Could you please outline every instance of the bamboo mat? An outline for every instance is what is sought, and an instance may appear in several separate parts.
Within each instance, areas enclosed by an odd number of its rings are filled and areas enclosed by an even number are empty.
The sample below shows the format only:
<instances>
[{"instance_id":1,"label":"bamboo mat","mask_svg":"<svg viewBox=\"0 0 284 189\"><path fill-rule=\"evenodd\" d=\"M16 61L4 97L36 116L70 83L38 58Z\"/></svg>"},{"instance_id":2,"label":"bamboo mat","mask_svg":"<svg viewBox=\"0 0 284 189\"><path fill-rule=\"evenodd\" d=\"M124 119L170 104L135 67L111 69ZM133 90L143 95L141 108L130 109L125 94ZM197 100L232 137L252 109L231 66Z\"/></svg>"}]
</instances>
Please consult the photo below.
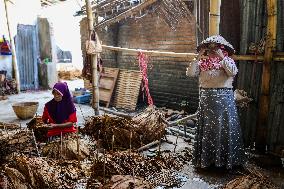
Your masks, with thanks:
<instances>
[{"instance_id":1,"label":"bamboo mat","mask_svg":"<svg viewBox=\"0 0 284 189\"><path fill-rule=\"evenodd\" d=\"M135 110L136 108L139 94L142 80L142 76L140 72L141 71L131 70L121 69L120 68L118 77L116 82L116 86L113 95L113 100L111 104L113 106L118 108L122 108L130 110ZM90 81L84 79L84 84L85 88L91 91L92 91L92 87ZM112 68L107 68L105 67L104 69L106 73L108 73L114 69Z\"/></svg>"},{"instance_id":2,"label":"bamboo mat","mask_svg":"<svg viewBox=\"0 0 284 189\"><path fill-rule=\"evenodd\" d=\"M142 80L142 76L140 72L139 71L129 70L124 70L120 69L119 75L115 92L113 106L117 107L118 108L122 108L131 110L135 110L136 108L137 103L141 85Z\"/></svg>"}]
</instances>

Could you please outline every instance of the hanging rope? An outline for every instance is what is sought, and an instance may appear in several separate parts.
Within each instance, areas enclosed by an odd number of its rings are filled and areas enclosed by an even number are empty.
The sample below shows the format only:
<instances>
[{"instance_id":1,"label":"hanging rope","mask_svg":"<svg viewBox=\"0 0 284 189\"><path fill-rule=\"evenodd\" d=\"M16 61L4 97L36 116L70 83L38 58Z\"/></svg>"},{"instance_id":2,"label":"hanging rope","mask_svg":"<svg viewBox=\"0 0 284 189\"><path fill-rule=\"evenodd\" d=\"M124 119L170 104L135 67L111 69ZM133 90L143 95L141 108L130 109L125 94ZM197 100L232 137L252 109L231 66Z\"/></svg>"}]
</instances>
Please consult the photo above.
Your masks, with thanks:
<instances>
[{"instance_id":1,"label":"hanging rope","mask_svg":"<svg viewBox=\"0 0 284 189\"><path fill-rule=\"evenodd\" d=\"M151 96L150 94L148 82L147 71L149 61L149 57L144 53L143 52L139 52L138 55L139 65L140 71L142 75L143 82L142 91L145 91L147 97L148 103L148 105L153 105L153 101Z\"/></svg>"}]
</instances>

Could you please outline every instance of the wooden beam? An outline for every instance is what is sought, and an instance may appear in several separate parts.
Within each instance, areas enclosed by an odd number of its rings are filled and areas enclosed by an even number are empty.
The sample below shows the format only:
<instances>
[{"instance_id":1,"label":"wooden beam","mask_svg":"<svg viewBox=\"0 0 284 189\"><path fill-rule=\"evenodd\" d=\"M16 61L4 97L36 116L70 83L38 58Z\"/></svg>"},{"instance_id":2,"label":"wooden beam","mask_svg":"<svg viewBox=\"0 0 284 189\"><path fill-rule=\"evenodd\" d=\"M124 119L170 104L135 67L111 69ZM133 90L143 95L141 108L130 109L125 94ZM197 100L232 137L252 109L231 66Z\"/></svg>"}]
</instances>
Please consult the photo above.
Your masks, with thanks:
<instances>
[{"instance_id":1,"label":"wooden beam","mask_svg":"<svg viewBox=\"0 0 284 189\"><path fill-rule=\"evenodd\" d=\"M256 147L260 150L264 152L267 139L267 132L269 112L270 96L270 84L271 64L273 60L273 51L276 47L277 20L277 0L267 0L267 11L268 15L267 26L267 32L264 57L262 77L261 88L261 93L259 102L259 106L258 121L256 131Z\"/></svg>"},{"instance_id":2,"label":"wooden beam","mask_svg":"<svg viewBox=\"0 0 284 189\"><path fill-rule=\"evenodd\" d=\"M17 92L20 92L20 85L19 74L17 62L16 55L15 46L13 38L11 33L9 19L7 4L6 0L4 0L5 9L6 15L7 25L10 41L11 48L12 54L12 59L13 75L14 79L15 77L16 82L16 86Z\"/></svg>"},{"instance_id":3,"label":"wooden beam","mask_svg":"<svg viewBox=\"0 0 284 189\"><path fill-rule=\"evenodd\" d=\"M99 95L98 78L97 63L97 59L98 55L96 53L95 55L91 55L92 57L92 106L94 110L95 114L95 115L99 115ZM93 14L91 9L91 5L90 0L85 0L86 6L87 16L88 22L89 36L89 40L94 28L93 23L94 25Z\"/></svg>"},{"instance_id":4,"label":"wooden beam","mask_svg":"<svg viewBox=\"0 0 284 189\"><path fill-rule=\"evenodd\" d=\"M158 0L146 0L146 1L120 14L115 17L102 22L96 25L95 28L97 29L120 21L123 19L130 17L130 16L135 14L149 6L157 1Z\"/></svg>"}]
</instances>

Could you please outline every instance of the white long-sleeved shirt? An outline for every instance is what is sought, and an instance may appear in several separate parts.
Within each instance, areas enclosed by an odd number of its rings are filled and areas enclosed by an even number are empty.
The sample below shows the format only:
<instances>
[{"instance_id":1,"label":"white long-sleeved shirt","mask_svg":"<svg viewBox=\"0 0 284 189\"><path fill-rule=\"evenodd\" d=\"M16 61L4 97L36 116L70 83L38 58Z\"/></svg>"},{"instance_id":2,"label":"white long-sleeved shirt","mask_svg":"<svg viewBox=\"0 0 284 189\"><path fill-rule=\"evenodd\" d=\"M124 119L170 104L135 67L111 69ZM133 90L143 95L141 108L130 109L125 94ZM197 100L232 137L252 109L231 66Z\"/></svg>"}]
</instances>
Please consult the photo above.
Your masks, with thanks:
<instances>
[{"instance_id":1,"label":"white long-sleeved shirt","mask_svg":"<svg viewBox=\"0 0 284 189\"><path fill-rule=\"evenodd\" d=\"M187 68L186 75L190 77L195 77L199 76L199 87L206 88L230 88L234 87L232 85L234 77L237 74L238 70L235 64L234 60L229 57L225 57L220 63L222 66L222 68L214 70L202 71L200 69L198 63L198 61L194 61L190 63L189 67Z\"/></svg>"}]
</instances>

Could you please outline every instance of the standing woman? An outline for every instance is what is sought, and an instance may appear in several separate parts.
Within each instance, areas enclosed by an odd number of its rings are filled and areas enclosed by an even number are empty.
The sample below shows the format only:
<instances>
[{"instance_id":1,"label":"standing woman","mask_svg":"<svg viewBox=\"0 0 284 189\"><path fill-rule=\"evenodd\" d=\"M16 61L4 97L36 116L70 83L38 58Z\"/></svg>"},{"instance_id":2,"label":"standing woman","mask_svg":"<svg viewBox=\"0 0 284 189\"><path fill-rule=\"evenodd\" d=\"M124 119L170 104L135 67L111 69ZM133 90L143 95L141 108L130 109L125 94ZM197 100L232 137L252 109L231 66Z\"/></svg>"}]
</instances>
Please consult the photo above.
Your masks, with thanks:
<instances>
[{"instance_id":1,"label":"standing woman","mask_svg":"<svg viewBox=\"0 0 284 189\"><path fill-rule=\"evenodd\" d=\"M191 77L199 76L199 85L200 89L199 94L200 99L197 118L198 120L193 152L193 165L198 168L204 168L212 166L223 167L230 169L234 166L239 166L244 164L244 153L241 130L240 128L236 105L234 99L233 87L232 83L238 70L233 59L229 57L235 51L232 45L219 35L215 36L212 36L201 42L201 44L196 48L199 53L197 60L192 62L187 69L187 75ZM201 55L206 55L208 58L201 59Z\"/></svg>"},{"instance_id":2,"label":"standing woman","mask_svg":"<svg viewBox=\"0 0 284 189\"><path fill-rule=\"evenodd\" d=\"M76 109L72 100L70 92L68 88L67 83L63 82L59 82L54 85L52 92L54 98L45 104L44 110L42 118L43 122L50 125L47 135L47 137L60 136L62 132L62 134L71 133L76 132L76 129L75 129L73 124L77 122L76 111Z\"/></svg>"}]
</instances>

